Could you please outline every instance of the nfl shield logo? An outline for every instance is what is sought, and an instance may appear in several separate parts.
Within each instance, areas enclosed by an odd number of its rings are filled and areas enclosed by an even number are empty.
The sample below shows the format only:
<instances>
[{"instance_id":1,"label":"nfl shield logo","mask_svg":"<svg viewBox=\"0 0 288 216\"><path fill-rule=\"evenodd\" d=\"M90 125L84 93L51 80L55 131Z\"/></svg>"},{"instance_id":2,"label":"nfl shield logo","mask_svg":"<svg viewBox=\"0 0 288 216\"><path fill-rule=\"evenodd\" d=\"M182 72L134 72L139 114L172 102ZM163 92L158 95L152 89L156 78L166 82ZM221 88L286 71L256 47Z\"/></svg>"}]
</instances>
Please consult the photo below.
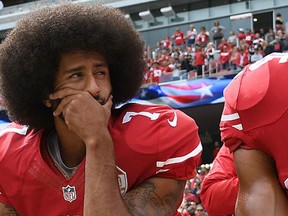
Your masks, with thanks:
<instances>
[{"instance_id":1,"label":"nfl shield logo","mask_svg":"<svg viewBox=\"0 0 288 216\"><path fill-rule=\"evenodd\" d=\"M66 187L62 187L63 194L64 200L71 202L75 200L76 200L76 191L75 186L71 186L67 185Z\"/></svg>"}]
</instances>

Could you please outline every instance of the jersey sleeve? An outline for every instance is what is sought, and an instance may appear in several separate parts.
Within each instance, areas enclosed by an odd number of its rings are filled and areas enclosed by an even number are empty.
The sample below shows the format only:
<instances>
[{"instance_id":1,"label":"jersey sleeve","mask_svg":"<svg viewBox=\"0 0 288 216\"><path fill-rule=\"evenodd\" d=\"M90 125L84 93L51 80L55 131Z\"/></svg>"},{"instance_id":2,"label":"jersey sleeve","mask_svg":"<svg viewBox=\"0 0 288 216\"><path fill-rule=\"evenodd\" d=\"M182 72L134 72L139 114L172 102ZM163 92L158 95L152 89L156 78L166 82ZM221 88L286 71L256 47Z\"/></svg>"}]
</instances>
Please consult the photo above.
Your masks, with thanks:
<instances>
[{"instance_id":1,"label":"jersey sleeve","mask_svg":"<svg viewBox=\"0 0 288 216\"><path fill-rule=\"evenodd\" d=\"M239 182L237 177L233 159L233 155L226 146L223 145L220 150L216 158L214 159L212 168L203 180L202 187L200 195L203 205L209 214L209 215L214 216L227 215L234 214L235 205L237 197L239 186ZM221 197L221 199L218 198Z\"/></svg>"},{"instance_id":2,"label":"jersey sleeve","mask_svg":"<svg viewBox=\"0 0 288 216\"><path fill-rule=\"evenodd\" d=\"M259 143L257 143L258 135L254 134L255 129L276 122L287 110L288 104L286 87L288 80L287 74L288 54L270 54L269 55L257 62L248 66L233 79L224 91L225 102L220 124L220 128L222 140L229 149L233 151L241 145L242 148L249 149L259 149Z\"/></svg>"},{"instance_id":3,"label":"jersey sleeve","mask_svg":"<svg viewBox=\"0 0 288 216\"><path fill-rule=\"evenodd\" d=\"M9 197L14 196L20 190L23 179L24 174L26 171L31 158L27 156L33 153L32 151L27 154L25 150L28 142L29 144L30 137L26 139L28 131L28 127L19 125L12 123L7 127L0 131L0 165L0 202L7 203L5 204L12 205L9 201Z\"/></svg>"},{"instance_id":4,"label":"jersey sleeve","mask_svg":"<svg viewBox=\"0 0 288 216\"><path fill-rule=\"evenodd\" d=\"M9 200L1 191L2 191L4 190L0 188L0 203L6 204L10 206L12 206L12 204Z\"/></svg>"},{"instance_id":5,"label":"jersey sleeve","mask_svg":"<svg viewBox=\"0 0 288 216\"><path fill-rule=\"evenodd\" d=\"M187 180L193 178L196 174L196 168L199 164L201 154L202 150L202 147L198 133L198 128L194 120L182 112L178 110L170 109L162 115L161 126L159 130L159 144L158 156L156 165L158 170L156 176L162 177L171 178L182 180Z\"/></svg>"}]
</instances>

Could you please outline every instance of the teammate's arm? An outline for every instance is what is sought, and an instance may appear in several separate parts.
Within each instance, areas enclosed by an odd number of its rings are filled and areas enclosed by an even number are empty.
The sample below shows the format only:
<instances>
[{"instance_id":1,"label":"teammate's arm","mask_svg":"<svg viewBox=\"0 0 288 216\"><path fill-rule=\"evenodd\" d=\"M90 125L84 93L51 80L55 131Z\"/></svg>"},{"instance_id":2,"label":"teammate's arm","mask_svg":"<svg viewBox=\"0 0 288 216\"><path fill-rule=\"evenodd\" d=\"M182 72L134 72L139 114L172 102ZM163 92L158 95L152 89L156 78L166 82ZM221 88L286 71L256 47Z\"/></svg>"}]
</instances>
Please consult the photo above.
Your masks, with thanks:
<instances>
[{"instance_id":1,"label":"teammate's arm","mask_svg":"<svg viewBox=\"0 0 288 216\"><path fill-rule=\"evenodd\" d=\"M235 213L235 205L239 188L239 181L237 176L235 167L234 162L233 155L225 145L223 145L217 155L213 162L213 166L202 182L202 186L200 196L202 203L209 215L231 215ZM221 196L221 199L218 197Z\"/></svg>"},{"instance_id":2,"label":"teammate's arm","mask_svg":"<svg viewBox=\"0 0 288 216\"><path fill-rule=\"evenodd\" d=\"M129 210L132 215L157 215L162 216L160 215L166 216L173 215L176 211L179 204L181 202L186 181L177 180L164 178L158 178L154 177L147 180L143 183L135 188L131 190L124 196L124 200Z\"/></svg>"},{"instance_id":3,"label":"teammate's arm","mask_svg":"<svg viewBox=\"0 0 288 216\"><path fill-rule=\"evenodd\" d=\"M236 168L240 183L240 188L237 201L236 208L236 216L261 216L282 215L286 215L288 211L288 201L286 196L279 183L275 166L272 160L265 154L257 150L247 150L239 148L235 151L234 155L234 159Z\"/></svg>"},{"instance_id":4,"label":"teammate's arm","mask_svg":"<svg viewBox=\"0 0 288 216\"><path fill-rule=\"evenodd\" d=\"M0 203L0 216L19 216L19 215L14 208L10 206L3 203Z\"/></svg>"}]
</instances>

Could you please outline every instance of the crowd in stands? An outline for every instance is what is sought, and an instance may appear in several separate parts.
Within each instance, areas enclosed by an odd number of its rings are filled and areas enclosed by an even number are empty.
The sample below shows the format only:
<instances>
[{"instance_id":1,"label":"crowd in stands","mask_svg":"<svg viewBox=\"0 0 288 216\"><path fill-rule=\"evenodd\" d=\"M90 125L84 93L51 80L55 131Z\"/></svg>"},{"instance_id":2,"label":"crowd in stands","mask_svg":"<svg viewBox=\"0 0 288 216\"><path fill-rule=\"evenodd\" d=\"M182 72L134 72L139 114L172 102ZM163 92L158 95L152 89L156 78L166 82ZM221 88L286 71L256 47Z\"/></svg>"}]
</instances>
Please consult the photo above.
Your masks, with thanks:
<instances>
[{"instance_id":1,"label":"crowd in stands","mask_svg":"<svg viewBox=\"0 0 288 216\"><path fill-rule=\"evenodd\" d=\"M210 164L202 164L199 168L197 175L192 179L188 181L187 180L186 186L184 190L183 199L182 203L179 209L178 210L182 215L183 216L208 216L208 214L203 206L200 198L200 194L202 186L202 182L204 178L208 173L210 169Z\"/></svg>"},{"instance_id":2,"label":"crowd in stands","mask_svg":"<svg viewBox=\"0 0 288 216\"><path fill-rule=\"evenodd\" d=\"M249 29L239 28L238 32L230 31L228 37L224 37L225 28L216 20L213 26L209 32L204 25L198 30L192 23L185 34L178 26L172 36L166 35L163 40L159 41L155 50L151 50L148 45L144 55L147 63L144 85L148 85L152 84L156 85L162 82L171 81L178 79L184 78L188 79L212 75L216 73L235 72L239 71L244 68L247 64L254 62L273 52L288 52L288 33L285 32L281 18L281 14L277 14L276 25L276 30L270 29L267 33L263 27L256 31Z\"/></svg>"}]
</instances>

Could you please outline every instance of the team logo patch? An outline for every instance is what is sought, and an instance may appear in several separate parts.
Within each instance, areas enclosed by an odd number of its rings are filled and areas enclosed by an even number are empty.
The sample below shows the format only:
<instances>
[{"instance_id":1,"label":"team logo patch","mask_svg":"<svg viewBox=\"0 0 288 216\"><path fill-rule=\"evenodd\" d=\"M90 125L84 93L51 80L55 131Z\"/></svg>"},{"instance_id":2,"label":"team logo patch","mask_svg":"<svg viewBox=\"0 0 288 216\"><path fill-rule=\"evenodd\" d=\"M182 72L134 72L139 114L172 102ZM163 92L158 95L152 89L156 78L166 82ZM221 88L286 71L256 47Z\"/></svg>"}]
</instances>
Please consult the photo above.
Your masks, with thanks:
<instances>
[{"instance_id":1,"label":"team logo patch","mask_svg":"<svg viewBox=\"0 0 288 216\"><path fill-rule=\"evenodd\" d=\"M64 200L71 202L75 200L76 200L77 196L76 195L76 191L75 186L73 186L67 185L66 187L62 187L63 194Z\"/></svg>"},{"instance_id":2,"label":"team logo patch","mask_svg":"<svg viewBox=\"0 0 288 216\"><path fill-rule=\"evenodd\" d=\"M127 191L128 187L127 175L126 172L117 166L118 172L118 183L121 195L123 196Z\"/></svg>"}]
</instances>

